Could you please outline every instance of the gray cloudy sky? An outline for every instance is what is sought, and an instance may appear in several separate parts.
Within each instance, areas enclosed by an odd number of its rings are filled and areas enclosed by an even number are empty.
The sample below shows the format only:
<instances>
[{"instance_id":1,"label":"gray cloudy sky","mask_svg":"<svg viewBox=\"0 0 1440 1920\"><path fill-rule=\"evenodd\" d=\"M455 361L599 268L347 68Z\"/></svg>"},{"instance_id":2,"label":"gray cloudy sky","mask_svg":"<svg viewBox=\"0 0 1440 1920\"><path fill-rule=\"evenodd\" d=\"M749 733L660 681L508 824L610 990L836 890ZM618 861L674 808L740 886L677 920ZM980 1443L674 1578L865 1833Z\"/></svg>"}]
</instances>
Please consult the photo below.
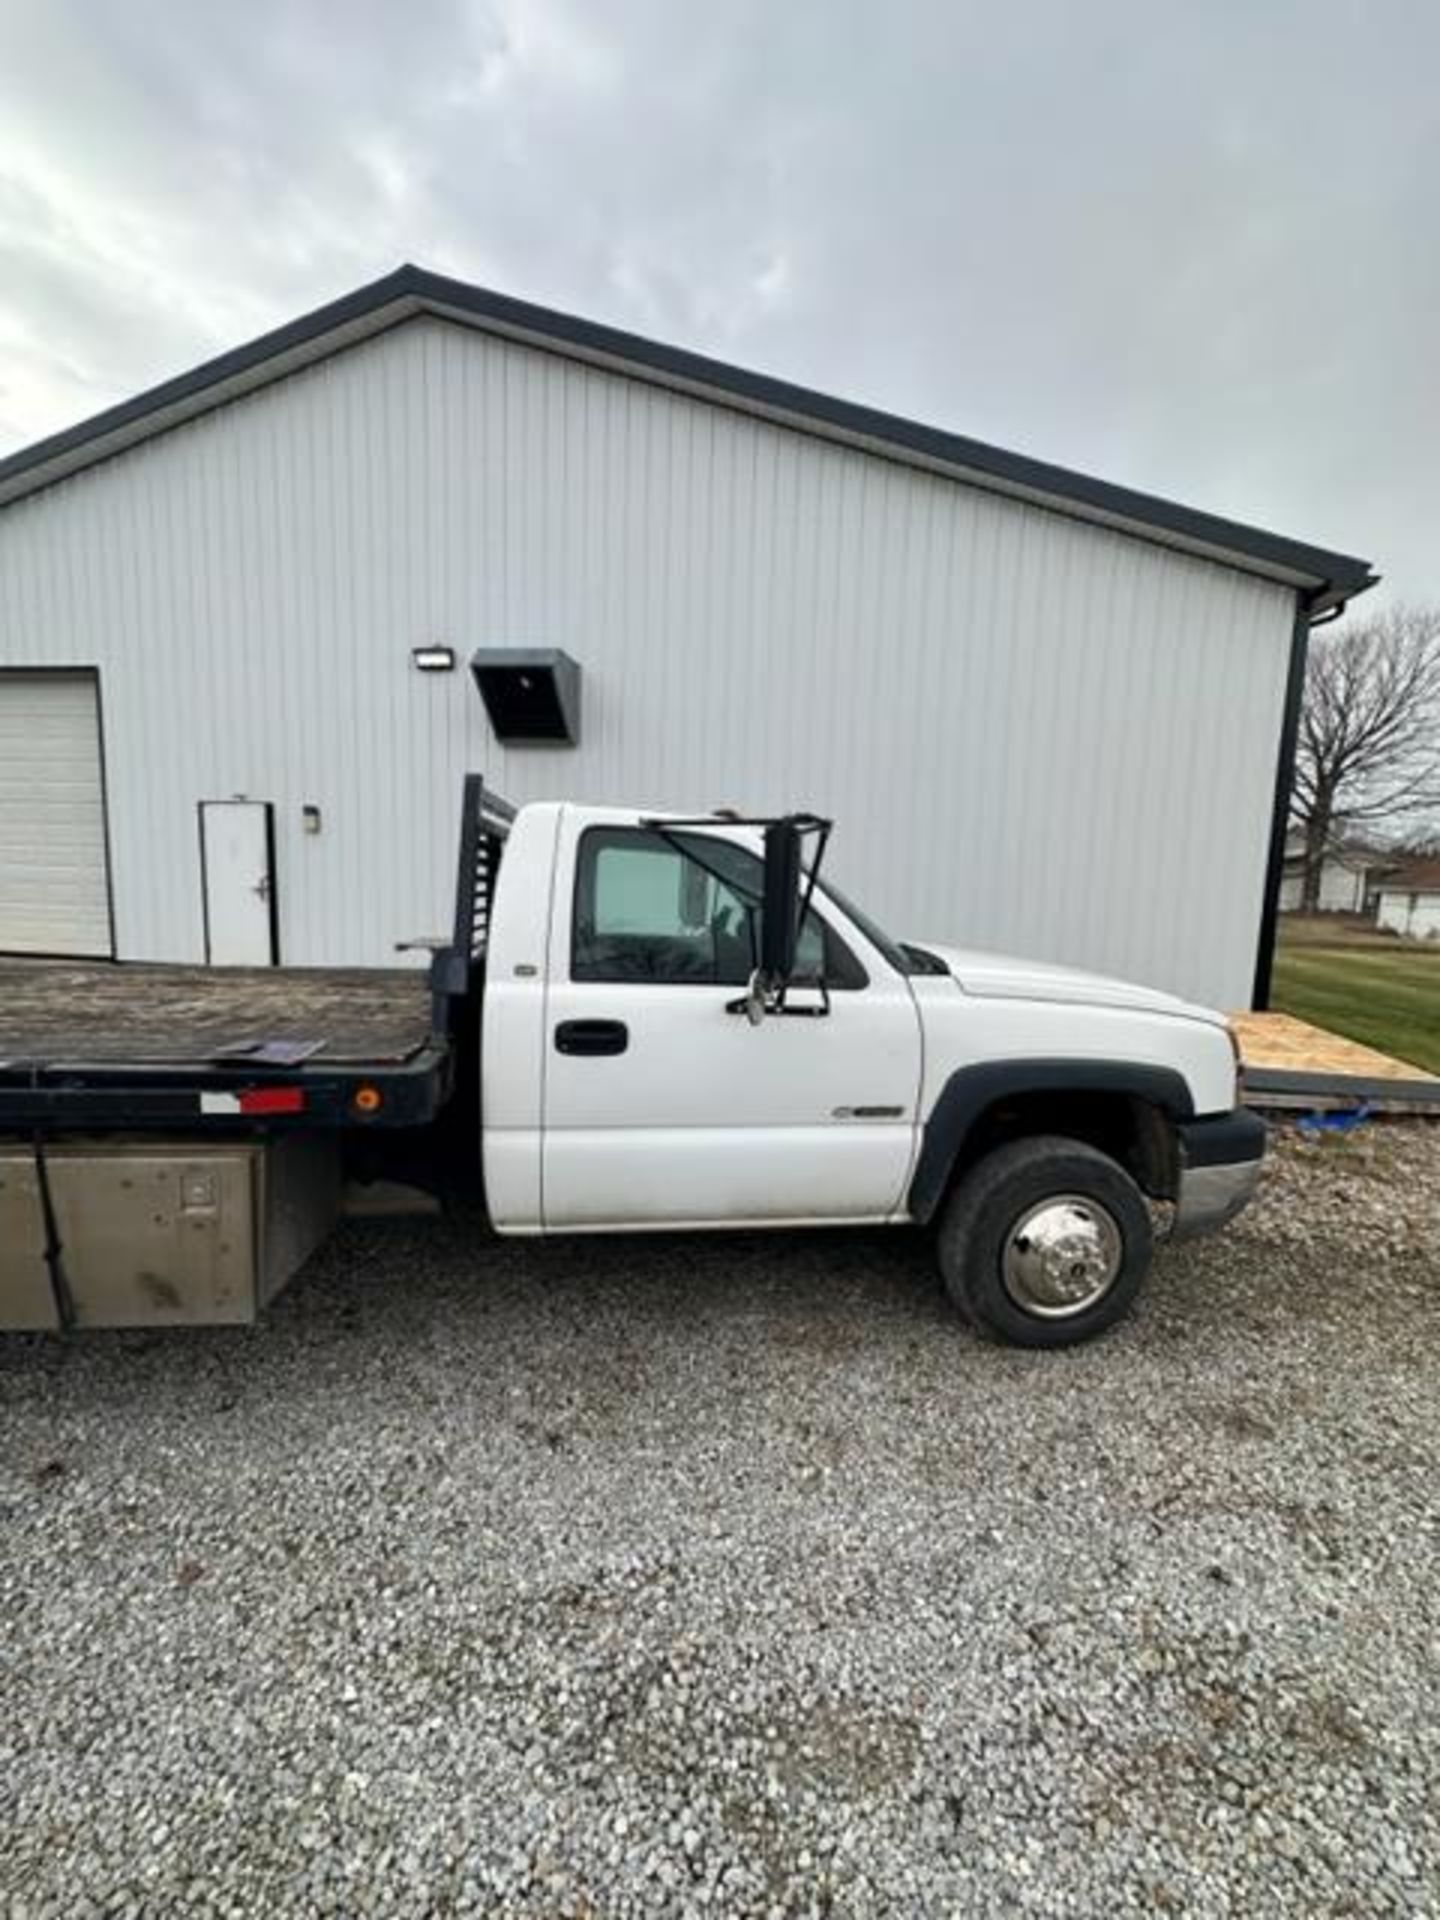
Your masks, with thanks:
<instances>
[{"instance_id":1,"label":"gray cloudy sky","mask_svg":"<svg viewBox=\"0 0 1440 1920\"><path fill-rule=\"evenodd\" d=\"M1397 595L1440 597L1440 9L1430 0L1007 0L894 0L891 5L751 0L333 0L0 0L0 452L13 449L409 259L1373 558Z\"/></svg>"}]
</instances>

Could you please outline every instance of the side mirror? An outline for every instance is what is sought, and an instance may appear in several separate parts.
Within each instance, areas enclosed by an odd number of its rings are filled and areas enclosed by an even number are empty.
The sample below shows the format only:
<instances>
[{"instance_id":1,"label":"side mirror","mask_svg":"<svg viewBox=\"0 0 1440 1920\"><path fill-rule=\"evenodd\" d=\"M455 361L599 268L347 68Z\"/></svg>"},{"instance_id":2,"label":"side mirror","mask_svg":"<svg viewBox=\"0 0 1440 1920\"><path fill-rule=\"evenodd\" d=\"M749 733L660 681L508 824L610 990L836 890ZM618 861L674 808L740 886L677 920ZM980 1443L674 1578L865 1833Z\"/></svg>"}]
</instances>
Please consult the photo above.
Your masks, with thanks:
<instances>
[{"instance_id":1,"label":"side mirror","mask_svg":"<svg viewBox=\"0 0 1440 1920\"><path fill-rule=\"evenodd\" d=\"M779 820L765 828L760 969L767 986L774 991L783 985L793 973L799 928L800 890L802 868L800 831L792 820Z\"/></svg>"},{"instance_id":2,"label":"side mirror","mask_svg":"<svg viewBox=\"0 0 1440 1920\"><path fill-rule=\"evenodd\" d=\"M820 1004L792 1007L786 1003L786 989L794 976L800 937L802 909L814 884L832 823L818 815L798 814L765 823L758 964L750 975L745 995L726 1003L727 1013L744 1014L752 1025L759 1026L771 1012L821 1017L830 1013L829 995L822 977L812 983L819 988ZM807 876L802 850L804 834L817 834L814 861ZM753 931L753 909L749 921Z\"/></svg>"}]
</instances>

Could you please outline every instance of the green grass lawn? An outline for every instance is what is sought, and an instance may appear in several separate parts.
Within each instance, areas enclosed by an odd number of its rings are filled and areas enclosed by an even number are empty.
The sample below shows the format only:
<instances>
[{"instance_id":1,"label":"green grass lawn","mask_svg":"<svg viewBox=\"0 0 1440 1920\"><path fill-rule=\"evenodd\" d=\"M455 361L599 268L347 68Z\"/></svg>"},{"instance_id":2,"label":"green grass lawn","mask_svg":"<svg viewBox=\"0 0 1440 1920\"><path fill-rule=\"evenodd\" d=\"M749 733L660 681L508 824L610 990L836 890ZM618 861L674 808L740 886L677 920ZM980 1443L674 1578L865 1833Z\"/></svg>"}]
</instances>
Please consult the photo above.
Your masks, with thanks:
<instances>
[{"instance_id":1,"label":"green grass lawn","mask_svg":"<svg viewBox=\"0 0 1440 1920\"><path fill-rule=\"evenodd\" d=\"M1359 931L1351 924L1328 928L1323 920L1305 921L1283 916L1272 993L1272 1006L1440 1075L1440 942L1433 947Z\"/></svg>"}]
</instances>

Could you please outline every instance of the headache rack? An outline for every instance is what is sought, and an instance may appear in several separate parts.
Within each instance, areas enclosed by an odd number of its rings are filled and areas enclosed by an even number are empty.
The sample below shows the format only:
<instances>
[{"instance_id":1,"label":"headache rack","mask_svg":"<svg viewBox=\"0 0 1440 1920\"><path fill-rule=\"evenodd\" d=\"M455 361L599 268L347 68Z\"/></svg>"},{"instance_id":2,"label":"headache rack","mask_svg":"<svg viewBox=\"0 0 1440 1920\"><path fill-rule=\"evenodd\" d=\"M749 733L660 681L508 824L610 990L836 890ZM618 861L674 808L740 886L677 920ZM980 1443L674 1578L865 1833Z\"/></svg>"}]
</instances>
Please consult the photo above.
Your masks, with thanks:
<instances>
[{"instance_id":1,"label":"headache rack","mask_svg":"<svg viewBox=\"0 0 1440 1920\"><path fill-rule=\"evenodd\" d=\"M515 808L485 786L482 775L471 773L464 778L453 920L450 941L432 952L430 975L433 1033L448 1036L452 1029L456 1005L469 994L487 948L494 887L506 837L515 816Z\"/></svg>"},{"instance_id":2,"label":"headache rack","mask_svg":"<svg viewBox=\"0 0 1440 1920\"><path fill-rule=\"evenodd\" d=\"M423 943L430 952L427 1021L425 977L416 980L414 1019L404 1044L385 1052L362 1049L328 1057L322 1014L308 1043L276 1037L251 1016L223 1047L204 1042L174 1058L87 1057L82 1041L71 1035L47 1050L7 1047L0 1005L0 1133L41 1137L70 1132L167 1131L179 1134L425 1126L437 1119L456 1085L456 1057L474 1033L495 882L515 809L471 773L463 788L453 918L448 941ZM117 992L140 991L146 968L113 968ZM325 981L326 969L295 970L294 980Z\"/></svg>"}]
</instances>

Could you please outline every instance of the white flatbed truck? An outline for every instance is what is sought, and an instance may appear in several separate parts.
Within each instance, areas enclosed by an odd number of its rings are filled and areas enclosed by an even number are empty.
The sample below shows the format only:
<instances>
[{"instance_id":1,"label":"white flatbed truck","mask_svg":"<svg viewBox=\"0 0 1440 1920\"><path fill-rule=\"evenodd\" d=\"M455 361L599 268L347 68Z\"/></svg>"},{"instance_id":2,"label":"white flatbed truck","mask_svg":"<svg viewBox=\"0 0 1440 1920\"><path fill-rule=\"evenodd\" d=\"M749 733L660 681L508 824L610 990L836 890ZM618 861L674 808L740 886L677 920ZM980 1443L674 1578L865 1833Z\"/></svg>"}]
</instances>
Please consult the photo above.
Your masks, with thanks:
<instances>
[{"instance_id":1,"label":"white flatbed truck","mask_svg":"<svg viewBox=\"0 0 1440 1920\"><path fill-rule=\"evenodd\" d=\"M933 1232L946 1291L982 1333L1031 1346L1063 1345L1097 1334L1127 1311L1151 1266L1156 1201L1178 1237L1222 1227L1251 1197L1264 1149L1264 1124L1240 1104L1237 1051L1225 1018L1161 992L1057 966L894 940L820 874L829 823L804 814L750 821L726 812L688 818L561 802L509 808L471 775L464 794L454 928L424 973L11 964L0 968L0 1324L12 1328L250 1320L334 1220L341 1170L480 1195L495 1231L510 1235L885 1224Z\"/></svg>"}]
</instances>

